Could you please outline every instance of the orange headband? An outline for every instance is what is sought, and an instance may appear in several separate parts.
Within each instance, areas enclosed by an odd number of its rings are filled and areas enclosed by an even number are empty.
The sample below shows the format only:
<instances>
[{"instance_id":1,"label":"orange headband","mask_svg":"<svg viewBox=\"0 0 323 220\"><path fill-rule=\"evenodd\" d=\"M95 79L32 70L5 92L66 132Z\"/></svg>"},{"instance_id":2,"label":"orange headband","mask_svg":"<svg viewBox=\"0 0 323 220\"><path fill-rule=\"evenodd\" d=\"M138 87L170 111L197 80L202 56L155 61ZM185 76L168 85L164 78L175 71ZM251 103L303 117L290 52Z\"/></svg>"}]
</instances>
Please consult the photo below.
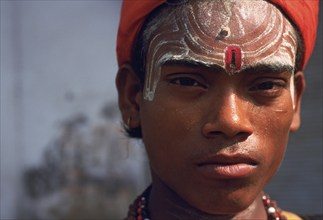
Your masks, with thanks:
<instances>
[{"instance_id":1,"label":"orange headband","mask_svg":"<svg viewBox=\"0 0 323 220\"><path fill-rule=\"evenodd\" d=\"M166 0L124 0L121 9L121 15L117 39L117 57L119 68L122 64L131 62L132 49L137 36L147 16L156 8L166 2ZM269 0L285 13L289 18L298 28L301 34L304 46L303 51L303 58L301 62L301 68L303 71L314 48L316 36L318 22L319 0Z\"/></svg>"}]
</instances>

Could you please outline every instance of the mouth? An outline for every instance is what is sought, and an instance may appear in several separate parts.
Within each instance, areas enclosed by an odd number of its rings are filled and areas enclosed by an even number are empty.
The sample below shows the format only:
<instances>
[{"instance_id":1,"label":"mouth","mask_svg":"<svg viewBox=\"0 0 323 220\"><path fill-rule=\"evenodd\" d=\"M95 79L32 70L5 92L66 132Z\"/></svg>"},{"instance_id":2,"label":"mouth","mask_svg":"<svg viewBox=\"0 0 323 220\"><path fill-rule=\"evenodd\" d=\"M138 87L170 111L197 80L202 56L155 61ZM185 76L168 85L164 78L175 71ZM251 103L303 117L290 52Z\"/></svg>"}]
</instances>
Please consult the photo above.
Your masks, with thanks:
<instances>
[{"instance_id":1,"label":"mouth","mask_svg":"<svg viewBox=\"0 0 323 220\"><path fill-rule=\"evenodd\" d=\"M222 154L220 155L216 155L212 156L202 159L196 163L199 172L204 176L208 178L217 179L226 179L245 178L251 176L255 172L257 168L259 163L248 155L242 154L234 154L230 155Z\"/></svg>"}]
</instances>

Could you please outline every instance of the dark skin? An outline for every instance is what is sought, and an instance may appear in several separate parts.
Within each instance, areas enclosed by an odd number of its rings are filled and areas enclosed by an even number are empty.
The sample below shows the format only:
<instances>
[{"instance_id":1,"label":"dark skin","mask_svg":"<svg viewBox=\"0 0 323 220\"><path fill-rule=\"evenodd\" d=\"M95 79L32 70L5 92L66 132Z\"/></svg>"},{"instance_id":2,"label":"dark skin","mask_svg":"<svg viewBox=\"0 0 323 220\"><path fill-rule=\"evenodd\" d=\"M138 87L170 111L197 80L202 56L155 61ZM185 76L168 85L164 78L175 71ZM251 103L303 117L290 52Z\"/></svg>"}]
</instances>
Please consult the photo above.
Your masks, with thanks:
<instances>
[{"instance_id":1,"label":"dark skin","mask_svg":"<svg viewBox=\"0 0 323 220\"><path fill-rule=\"evenodd\" d=\"M240 73L230 77L225 72L215 73L204 67L165 66L156 94L156 98L152 101L142 99L141 85L136 75L129 65L124 65L119 71L117 81L120 105L125 122L131 114L131 127L141 126L143 131L143 139L149 156L153 177L152 190L149 207L152 219L171 219L164 210L175 205L160 201L170 201L167 197L185 209L191 209L202 215L224 219L265 218L266 214L261 203L260 192L278 169L284 154L289 132L297 130L300 124L300 103L305 84L303 73L298 71L295 75L295 110L293 110L290 96L289 85L290 73L286 72L278 73L269 73L262 76L258 74ZM255 172L242 178L222 179L215 179L201 178L195 159L203 155L209 155L223 153L237 153L253 155L257 163ZM180 74L176 77L192 78L196 79L197 72L204 76L210 84L207 89L188 80L178 81L169 79L169 75ZM285 85L279 88L261 87L255 91L253 87L264 82L273 81L278 79ZM185 212L180 215L185 218Z\"/></svg>"},{"instance_id":2,"label":"dark skin","mask_svg":"<svg viewBox=\"0 0 323 220\"><path fill-rule=\"evenodd\" d=\"M230 76L223 68L216 64L212 65L205 65L198 63L191 65L182 61L169 62L161 65L160 78L152 101L143 99L143 87L131 66L127 64L122 65L119 69L116 82L119 95L119 105L125 123L131 116L130 128L141 127L144 142L149 158L152 176L152 190L150 194L148 207L151 219L250 219L266 219L266 213L261 202L261 192L265 186L276 172L283 158L288 140L289 133L297 130L300 125L300 107L301 99L305 86L304 76L302 72L296 72L292 78L291 67L267 61L262 57L253 57L244 69ZM151 56L147 55L147 63L158 63ZM172 45L165 46L164 51L172 51ZM290 80L294 80L295 89L292 91ZM264 59L263 65L259 65L254 62ZM294 93L294 102L291 93Z\"/></svg>"}]
</instances>

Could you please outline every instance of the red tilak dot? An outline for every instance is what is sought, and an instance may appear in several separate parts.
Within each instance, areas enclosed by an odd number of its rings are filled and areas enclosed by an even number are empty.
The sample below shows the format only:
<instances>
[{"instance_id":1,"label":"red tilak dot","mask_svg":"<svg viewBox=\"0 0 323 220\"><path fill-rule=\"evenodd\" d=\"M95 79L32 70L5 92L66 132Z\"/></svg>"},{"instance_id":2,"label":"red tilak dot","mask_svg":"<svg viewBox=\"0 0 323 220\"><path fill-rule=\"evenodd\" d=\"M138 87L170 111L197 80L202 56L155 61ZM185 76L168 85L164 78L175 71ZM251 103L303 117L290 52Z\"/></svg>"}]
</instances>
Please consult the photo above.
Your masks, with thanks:
<instances>
[{"instance_id":1,"label":"red tilak dot","mask_svg":"<svg viewBox=\"0 0 323 220\"><path fill-rule=\"evenodd\" d=\"M231 71L240 70L242 63L242 57L241 48L237 46L230 46L225 49L225 66L226 70Z\"/></svg>"}]
</instances>

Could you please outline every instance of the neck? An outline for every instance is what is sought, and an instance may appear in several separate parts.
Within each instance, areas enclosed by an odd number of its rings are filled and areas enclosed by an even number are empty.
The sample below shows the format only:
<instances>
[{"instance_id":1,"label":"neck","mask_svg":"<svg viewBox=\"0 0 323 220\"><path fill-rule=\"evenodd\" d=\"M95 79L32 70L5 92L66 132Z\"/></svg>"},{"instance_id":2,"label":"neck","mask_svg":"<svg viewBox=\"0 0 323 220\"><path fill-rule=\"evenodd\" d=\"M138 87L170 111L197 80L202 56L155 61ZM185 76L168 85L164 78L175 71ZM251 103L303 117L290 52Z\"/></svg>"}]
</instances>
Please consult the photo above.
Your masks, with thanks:
<instances>
[{"instance_id":1,"label":"neck","mask_svg":"<svg viewBox=\"0 0 323 220\"><path fill-rule=\"evenodd\" d=\"M217 215L209 214L205 212L198 210L190 205L185 201L171 189L167 186L158 178L153 178L152 186L149 197L149 202L148 207L150 214L151 220L165 220L163 219L174 220L190 219L199 220L228 220L251 219L267 219L267 215L263 206L261 198L261 194L257 196L254 202L246 209L238 213L229 214L225 215Z\"/></svg>"}]
</instances>

